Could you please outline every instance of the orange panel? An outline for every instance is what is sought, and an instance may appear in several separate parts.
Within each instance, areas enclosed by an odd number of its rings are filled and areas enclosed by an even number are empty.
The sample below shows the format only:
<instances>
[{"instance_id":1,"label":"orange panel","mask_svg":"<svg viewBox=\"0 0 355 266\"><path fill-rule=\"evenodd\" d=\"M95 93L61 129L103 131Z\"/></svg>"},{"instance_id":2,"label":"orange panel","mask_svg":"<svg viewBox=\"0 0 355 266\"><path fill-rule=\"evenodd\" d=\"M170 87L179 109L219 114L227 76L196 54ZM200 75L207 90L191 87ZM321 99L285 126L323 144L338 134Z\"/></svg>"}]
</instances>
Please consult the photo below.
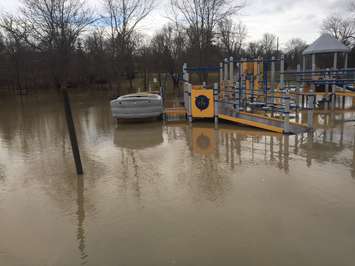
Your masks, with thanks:
<instances>
[{"instance_id":1,"label":"orange panel","mask_svg":"<svg viewBox=\"0 0 355 266\"><path fill-rule=\"evenodd\" d=\"M203 89L194 89L193 88L191 97L192 103L192 117L197 118L210 118L214 117L214 105L213 90Z\"/></svg>"}]
</instances>

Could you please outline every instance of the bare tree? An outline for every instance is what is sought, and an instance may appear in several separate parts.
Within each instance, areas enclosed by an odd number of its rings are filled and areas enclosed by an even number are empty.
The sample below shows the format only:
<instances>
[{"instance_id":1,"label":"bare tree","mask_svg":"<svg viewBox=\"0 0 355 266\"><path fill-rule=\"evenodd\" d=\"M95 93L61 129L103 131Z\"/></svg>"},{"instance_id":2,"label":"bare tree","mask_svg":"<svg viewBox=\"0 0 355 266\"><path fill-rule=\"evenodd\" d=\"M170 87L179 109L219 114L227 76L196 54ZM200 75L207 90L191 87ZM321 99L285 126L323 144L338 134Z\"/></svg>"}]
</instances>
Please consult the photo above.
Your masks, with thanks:
<instances>
[{"instance_id":1,"label":"bare tree","mask_svg":"<svg viewBox=\"0 0 355 266\"><path fill-rule=\"evenodd\" d=\"M13 18L9 17L1 21L8 24L0 24L1 25L5 25L11 27L14 31L8 31L1 27L0 27L3 31L3 53L5 57L4 61L1 62L7 66L6 75L3 71L2 75L2 79L10 81L8 85L12 87L16 90L16 93L24 94L28 92L30 80L32 84L37 82L38 79L29 76L35 72L35 68L33 65L33 53L30 46L21 38L20 30Z\"/></svg>"},{"instance_id":2,"label":"bare tree","mask_svg":"<svg viewBox=\"0 0 355 266\"><path fill-rule=\"evenodd\" d=\"M97 28L86 36L84 43L85 51L89 59L89 69L88 80L91 85L97 85L102 88L104 85L108 85L112 86L111 82L112 73L112 69L109 64L110 63L109 48L108 50L109 44L105 37L105 29L101 28Z\"/></svg>"},{"instance_id":3,"label":"bare tree","mask_svg":"<svg viewBox=\"0 0 355 266\"><path fill-rule=\"evenodd\" d=\"M218 23L218 31L219 39L223 49L225 50L225 56L229 56L240 57L242 47L246 39L247 35L247 29L245 25L241 21L237 23L233 22L233 20L229 18L225 18Z\"/></svg>"},{"instance_id":4,"label":"bare tree","mask_svg":"<svg viewBox=\"0 0 355 266\"><path fill-rule=\"evenodd\" d=\"M173 82L174 89L178 88L179 82L179 77L178 73L180 68L183 63L183 59L186 52L186 39L185 32L176 24L168 24L161 29L152 39L151 44L152 50L157 62L158 66L159 72L168 72Z\"/></svg>"},{"instance_id":5,"label":"bare tree","mask_svg":"<svg viewBox=\"0 0 355 266\"><path fill-rule=\"evenodd\" d=\"M351 45L355 38L355 26L354 21L353 19L340 16L336 15L331 15L324 20L321 28L323 33L327 33L331 35L342 42L347 46Z\"/></svg>"},{"instance_id":6,"label":"bare tree","mask_svg":"<svg viewBox=\"0 0 355 266\"><path fill-rule=\"evenodd\" d=\"M274 52L277 48L277 37L273 34L269 33L265 33L260 41L260 48L261 48L263 52L263 56L269 57L273 55Z\"/></svg>"},{"instance_id":7,"label":"bare tree","mask_svg":"<svg viewBox=\"0 0 355 266\"><path fill-rule=\"evenodd\" d=\"M110 25L112 61L112 66L116 71L117 75L125 71L126 76L130 81L130 85L132 88L132 80L134 77L133 54L135 43L135 38L137 38L135 31L140 22L150 14L154 7L155 0L104 0L105 9L107 14L106 18L108 19Z\"/></svg>"},{"instance_id":8,"label":"bare tree","mask_svg":"<svg viewBox=\"0 0 355 266\"><path fill-rule=\"evenodd\" d=\"M302 52L306 49L307 45L306 42L301 39L297 38L293 38L286 43L285 51L286 55L286 59L288 63L289 67L290 66L296 67L298 63L299 64L300 64L302 59Z\"/></svg>"},{"instance_id":9,"label":"bare tree","mask_svg":"<svg viewBox=\"0 0 355 266\"><path fill-rule=\"evenodd\" d=\"M182 22L188 34L190 45L193 49L193 53L198 55L198 63L201 65L206 63L207 54L211 52L209 49L212 45L215 35L215 31L218 24L220 22L225 18L234 15L243 7L243 3L239 1L231 0L171 0L172 10L175 16L175 20L178 22Z\"/></svg>"},{"instance_id":10,"label":"bare tree","mask_svg":"<svg viewBox=\"0 0 355 266\"><path fill-rule=\"evenodd\" d=\"M54 84L57 88L62 87L65 83L67 72L67 66L70 60L71 54L75 48L75 44L80 35L84 32L88 25L92 24L95 20L93 16L93 12L87 7L85 0L22 0L22 5L19 16L6 16L2 18L0 25L4 30L8 32L27 43L31 47L42 52L48 60L48 65L51 71Z\"/></svg>"},{"instance_id":11,"label":"bare tree","mask_svg":"<svg viewBox=\"0 0 355 266\"><path fill-rule=\"evenodd\" d=\"M254 58L258 58L256 57L261 56L263 55L262 48L259 43L255 42L249 42L246 48L246 53L247 57Z\"/></svg>"},{"instance_id":12,"label":"bare tree","mask_svg":"<svg viewBox=\"0 0 355 266\"><path fill-rule=\"evenodd\" d=\"M286 43L285 48L285 52L288 53L296 52L298 53L303 51L307 46L306 42L303 40L299 38L293 38Z\"/></svg>"}]
</instances>

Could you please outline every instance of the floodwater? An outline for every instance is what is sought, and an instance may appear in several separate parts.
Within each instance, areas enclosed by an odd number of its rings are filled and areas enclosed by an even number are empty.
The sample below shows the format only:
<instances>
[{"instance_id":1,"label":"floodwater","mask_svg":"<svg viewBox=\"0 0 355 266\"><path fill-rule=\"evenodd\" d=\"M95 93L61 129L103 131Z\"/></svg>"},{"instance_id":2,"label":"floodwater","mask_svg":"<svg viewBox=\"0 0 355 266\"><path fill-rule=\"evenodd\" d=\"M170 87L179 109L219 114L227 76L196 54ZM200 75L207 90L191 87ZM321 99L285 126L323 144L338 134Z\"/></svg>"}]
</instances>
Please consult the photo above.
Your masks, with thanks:
<instances>
[{"instance_id":1,"label":"floodwater","mask_svg":"<svg viewBox=\"0 0 355 266\"><path fill-rule=\"evenodd\" d=\"M239 265L323 265L355 265L355 112L338 111L333 115L321 113L315 114L317 129L313 135L284 136L232 125L220 125L217 131L209 123L179 124L166 124L159 122L139 124L118 124L111 118L107 95L81 93L71 97L74 116L85 174L81 178L76 175L61 99L55 96L0 97L0 265Z\"/></svg>"}]
</instances>

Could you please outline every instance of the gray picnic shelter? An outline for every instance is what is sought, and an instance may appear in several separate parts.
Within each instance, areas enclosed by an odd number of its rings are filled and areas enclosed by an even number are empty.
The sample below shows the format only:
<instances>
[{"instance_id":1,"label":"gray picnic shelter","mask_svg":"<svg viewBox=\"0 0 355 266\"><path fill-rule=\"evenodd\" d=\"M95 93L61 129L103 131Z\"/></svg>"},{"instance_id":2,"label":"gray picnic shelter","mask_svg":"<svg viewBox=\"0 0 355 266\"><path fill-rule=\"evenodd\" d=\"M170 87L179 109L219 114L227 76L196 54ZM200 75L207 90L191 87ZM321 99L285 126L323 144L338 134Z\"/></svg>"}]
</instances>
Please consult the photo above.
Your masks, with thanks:
<instances>
[{"instance_id":1,"label":"gray picnic shelter","mask_svg":"<svg viewBox=\"0 0 355 266\"><path fill-rule=\"evenodd\" d=\"M316 67L316 54L333 54L333 69L337 69L338 61L338 54L344 54L344 68L346 69L348 66L348 56L350 49L341 42L329 34L324 33L315 41L307 48L303 52L303 71L306 71L306 56L312 56L312 71L315 71Z\"/></svg>"}]
</instances>

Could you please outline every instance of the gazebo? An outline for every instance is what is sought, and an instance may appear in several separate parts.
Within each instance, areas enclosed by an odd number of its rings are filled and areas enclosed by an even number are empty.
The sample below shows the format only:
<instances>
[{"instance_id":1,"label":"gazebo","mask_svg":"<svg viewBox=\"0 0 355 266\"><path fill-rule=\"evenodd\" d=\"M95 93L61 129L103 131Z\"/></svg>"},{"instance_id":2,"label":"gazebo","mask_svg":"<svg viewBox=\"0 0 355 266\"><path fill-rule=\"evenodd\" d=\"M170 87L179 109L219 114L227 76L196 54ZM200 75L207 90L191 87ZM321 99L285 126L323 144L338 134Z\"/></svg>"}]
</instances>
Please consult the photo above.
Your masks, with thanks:
<instances>
[{"instance_id":1,"label":"gazebo","mask_svg":"<svg viewBox=\"0 0 355 266\"><path fill-rule=\"evenodd\" d=\"M312 63L311 72L312 80L316 80L316 55L323 54L329 55L333 55L333 66L328 66L327 70L328 69L332 69L334 71L338 70L338 55L343 53L344 57L344 69L348 69L348 54L352 51L341 42L329 34L322 34L319 38L303 51L303 73L307 72L306 65L306 57L310 55L312 59ZM335 100L336 85L332 83L332 93L330 97L331 105L333 109L335 106ZM326 83L325 89L326 94L327 92L327 98L329 90L329 86ZM315 88L314 83L311 87L311 92L314 92ZM328 107L328 103L326 103L325 106L326 110ZM345 98L343 95L343 105L345 102Z\"/></svg>"},{"instance_id":2,"label":"gazebo","mask_svg":"<svg viewBox=\"0 0 355 266\"><path fill-rule=\"evenodd\" d=\"M312 71L315 71L316 67L316 54L333 54L333 69L337 69L338 61L338 54L345 54L344 65L345 70L348 66L348 55L351 50L338 40L329 34L323 34L307 48L303 51L303 71L306 71L306 56L312 56Z\"/></svg>"}]
</instances>

